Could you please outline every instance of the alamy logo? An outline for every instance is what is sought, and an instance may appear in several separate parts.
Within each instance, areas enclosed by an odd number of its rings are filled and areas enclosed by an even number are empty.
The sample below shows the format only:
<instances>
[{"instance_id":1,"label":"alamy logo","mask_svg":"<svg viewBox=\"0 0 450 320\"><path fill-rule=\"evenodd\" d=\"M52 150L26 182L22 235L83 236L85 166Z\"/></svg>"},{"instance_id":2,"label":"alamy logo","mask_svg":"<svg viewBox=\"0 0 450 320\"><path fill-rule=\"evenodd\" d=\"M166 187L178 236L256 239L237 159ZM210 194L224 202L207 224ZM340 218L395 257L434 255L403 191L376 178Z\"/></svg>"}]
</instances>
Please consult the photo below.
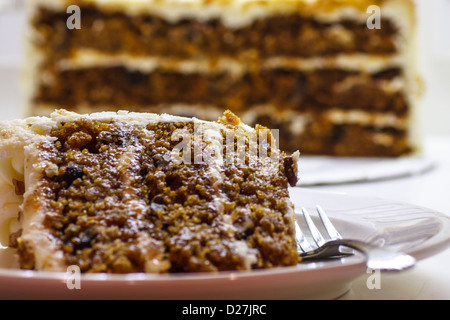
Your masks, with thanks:
<instances>
[{"instance_id":1,"label":"alamy logo","mask_svg":"<svg viewBox=\"0 0 450 320\"><path fill-rule=\"evenodd\" d=\"M67 8L66 13L71 14L69 17L66 22L66 25L69 30L77 29L81 29L81 10L79 6L75 5L72 5Z\"/></svg>"},{"instance_id":2,"label":"alamy logo","mask_svg":"<svg viewBox=\"0 0 450 320\"><path fill-rule=\"evenodd\" d=\"M367 14L371 14L367 20L367 28L371 29L381 29L381 8L376 5L372 5L367 8Z\"/></svg>"},{"instance_id":3,"label":"alamy logo","mask_svg":"<svg viewBox=\"0 0 450 320\"><path fill-rule=\"evenodd\" d=\"M369 290L372 290L377 289L377 290L381 289L381 271L378 269L375 270L368 268L367 271L368 274L371 274L368 278L366 282L366 285Z\"/></svg>"},{"instance_id":4,"label":"alamy logo","mask_svg":"<svg viewBox=\"0 0 450 320\"><path fill-rule=\"evenodd\" d=\"M80 290L81 288L81 271L79 266L75 265L72 265L67 268L66 275L67 276L66 281L66 285L69 290L75 290L73 289Z\"/></svg>"}]
</instances>

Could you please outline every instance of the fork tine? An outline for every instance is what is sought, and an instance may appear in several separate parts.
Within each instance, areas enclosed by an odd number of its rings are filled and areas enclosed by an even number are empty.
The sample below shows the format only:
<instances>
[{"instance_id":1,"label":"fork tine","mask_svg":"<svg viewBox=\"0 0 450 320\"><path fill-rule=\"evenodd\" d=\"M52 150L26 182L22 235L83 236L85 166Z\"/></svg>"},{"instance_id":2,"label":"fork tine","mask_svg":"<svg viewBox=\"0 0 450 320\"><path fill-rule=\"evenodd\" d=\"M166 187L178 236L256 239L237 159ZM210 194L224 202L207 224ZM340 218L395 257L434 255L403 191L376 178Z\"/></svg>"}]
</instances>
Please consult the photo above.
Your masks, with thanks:
<instances>
[{"instance_id":1,"label":"fork tine","mask_svg":"<svg viewBox=\"0 0 450 320\"><path fill-rule=\"evenodd\" d=\"M305 208L301 209L302 213L315 242L319 247L315 249L305 249L303 253L299 242L305 243L306 240L299 226L297 221L295 221L296 236L299 258L299 263L311 260L334 258L342 258L343 256L354 255L354 251L349 252L345 249L353 249L363 254L367 259L366 263L369 268L373 269L377 269L385 271L398 271L410 268L415 265L415 259L409 255L399 252L387 250L369 243L357 240L348 239L342 238L338 231L334 227L320 206L316 206L317 210L325 228L331 237L336 238L326 242L320 232L314 224L310 216Z\"/></svg>"},{"instance_id":2,"label":"fork tine","mask_svg":"<svg viewBox=\"0 0 450 320\"><path fill-rule=\"evenodd\" d=\"M302 209L302 213L309 228L311 232L311 234L315 242L319 247L323 245L326 242L320 232L315 225L306 209L303 206Z\"/></svg>"},{"instance_id":3,"label":"fork tine","mask_svg":"<svg viewBox=\"0 0 450 320\"><path fill-rule=\"evenodd\" d=\"M314 250L314 249L304 235L299 226L297 221L295 221L295 235L297 243L299 249L305 253L306 252L308 252Z\"/></svg>"},{"instance_id":4,"label":"fork tine","mask_svg":"<svg viewBox=\"0 0 450 320\"><path fill-rule=\"evenodd\" d=\"M343 239L342 235L339 233L324 211L321 207L322 206L316 205L316 209L323 224L329 236L332 240ZM346 247L340 247L339 250L343 255L352 255L355 253L354 250Z\"/></svg>"},{"instance_id":5,"label":"fork tine","mask_svg":"<svg viewBox=\"0 0 450 320\"><path fill-rule=\"evenodd\" d=\"M336 239L341 239L343 238L331 222L328 217L323 210L318 204L316 207L316 208L322 222L327 232L331 239L335 240Z\"/></svg>"}]
</instances>

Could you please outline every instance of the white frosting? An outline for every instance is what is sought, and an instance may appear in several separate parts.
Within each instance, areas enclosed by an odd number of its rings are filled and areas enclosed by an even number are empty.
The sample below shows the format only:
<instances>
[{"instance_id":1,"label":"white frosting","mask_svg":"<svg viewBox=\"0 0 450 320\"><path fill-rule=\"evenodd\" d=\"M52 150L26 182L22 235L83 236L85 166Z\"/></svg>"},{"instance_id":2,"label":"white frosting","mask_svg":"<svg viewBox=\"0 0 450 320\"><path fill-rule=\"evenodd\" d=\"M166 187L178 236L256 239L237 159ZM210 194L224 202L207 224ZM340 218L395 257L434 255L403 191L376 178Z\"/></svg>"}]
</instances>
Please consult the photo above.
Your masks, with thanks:
<instances>
[{"instance_id":1,"label":"white frosting","mask_svg":"<svg viewBox=\"0 0 450 320\"><path fill-rule=\"evenodd\" d=\"M374 126L380 128L387 127L391 127L401 129L407 129L407 118L401 117L393 113L378 113L368 112L360 110L350 110L346 111L338 109L334 109L327 112L327 116L330 121L335 124L350 124L369 125Z\"/></svg>"},{"instance_id":2,"label":"white frosting","mask_svg":"<svg viewBox=\"0 0 450 320\"><path fill-rule=\"evenodd\" d=\"M0 183L8 185L13 186L13 180L23 181L23 163L24 159L23 154L18 154L11 157L7 157L0 160ZM3 197L0 195L0 199Z\"/></svg>"},{"instance_id":3,"label":"white frosting","mask_svg":"<svg viewBox=\"0 0 450 320\"><path fill-rule=\"evenodd\" d=\"M7 247L9 243L9 235L17 230L21 227L18 225L19 213L19 207L23 200L23 198L15 194L14 189L10 187L5 185L1 185L0 188L1 195L0 204L0 208L1 212L0 217L0 246Z\"/></svg>"},{"instance_id":4,"label":"white frosting","mask_svg":"<svg viewBox=\"0 0 450 320\"><path fill-rule=\"evenodd\" d=\"M34 140L31 135L26 133L26 121L22 120L12 120L14 121L0 122L0 247L6 247L9 243L9 235L20 228L19 217L20 206L23 202L24 196L16 194L14 179L18 182L24 182L26 173L24 169L25 165L25 161L24 148L27 143L33 144Z\"/></svg>"},{"instance_id":5,"label":"white frosting","mask_svg":"<svg viewBox=\"0 0 450 320\"><path fill-rule=\"evenodd\" d=\"M249 70L250 66L238 58L234 59L225 56L221 58L213 60L204 59L200 60L183 60L171 58L145 56L141 57L124 54L116 55L112 55L89 49L79 49L70 57L60 60L57 64L60 70L82 69L96 67L114 67L121 66L133 71L138 71L144 73L149 73L158 69L178 72L183 74L198 73L221 73L226 72L236 77L240 76ZM287 68L305 71L310 71L323 68L336 68L346 70L353 70L368 73L374 73L391 68L400 67L404 64L401 55L375 55L356 53L354 54L341 54L326 57L294 58L278 56L270 57L261 62L261 68L266 70L283 68Z\"/></svg>"},{"instance_id":6,"label":"white frosting","mask_svg":"<svg viewBox=\"0 0 450 320\"><path fill-rule=\"evenodd\" d=\"M405 116L399 116L390 112L372 112L361 110L354 110L332 109L322 113L321 116L325 118L334 124L354 124L375 126L380 128L385 127L392 127L400 129L407 129L408 118ZM243 121L251 123L255 121L260 114L265 114L269 115L276 120L292 120L292 132L300 134L304 131L306 126L315 120L312 114L305 112L289 110L277 113L272 113L276 106L268 105L254 107L255 110L251 110L244 113L242 117Z\"/></svg>"},{"instance_id":7,"label":"white frosting","mask_svg":"<svg viewBox=\"0 0 450 320\"><path fill-rule=\"evenodd\" d=\"M248 244L244 241L233 241L231 247L232 245L232 251L238 255L239 256L240 256L243 261L243 262L245 269L250 270L253 264L257 262L257 256L258 250L253 248L249 248Z\"/></svg>"}]
</instances>

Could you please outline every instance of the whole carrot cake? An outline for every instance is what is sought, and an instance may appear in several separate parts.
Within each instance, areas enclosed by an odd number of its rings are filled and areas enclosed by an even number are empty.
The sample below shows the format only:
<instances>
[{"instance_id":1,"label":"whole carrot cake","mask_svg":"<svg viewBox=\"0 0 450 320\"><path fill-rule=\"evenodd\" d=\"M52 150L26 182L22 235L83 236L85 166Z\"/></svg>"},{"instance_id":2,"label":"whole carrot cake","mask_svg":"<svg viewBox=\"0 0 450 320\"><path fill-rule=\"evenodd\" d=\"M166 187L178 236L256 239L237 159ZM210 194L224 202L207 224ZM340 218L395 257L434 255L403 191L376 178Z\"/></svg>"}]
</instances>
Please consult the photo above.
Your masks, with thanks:
<instances>
[{"instance_id":1,"label":"whole carrot cake","mask_svg":"<svg viewBox=\"0 0 450 320\"><path fill-rule=\"evenodd\" d=\"M417 148L414 122L418 90L414 45L415 31L414 6L410 0L112 0L30 0L30 6L29 107L29 115L48 115L55 107L81 112L127 109L134 111L166 113L209 120L216 119L228 108L251 126L258 124L280 130L280 146L289 153L299 149L304 154L321 154L343 156L368 156L393 157L408 154Z\"/></svg>"}]
</instances>

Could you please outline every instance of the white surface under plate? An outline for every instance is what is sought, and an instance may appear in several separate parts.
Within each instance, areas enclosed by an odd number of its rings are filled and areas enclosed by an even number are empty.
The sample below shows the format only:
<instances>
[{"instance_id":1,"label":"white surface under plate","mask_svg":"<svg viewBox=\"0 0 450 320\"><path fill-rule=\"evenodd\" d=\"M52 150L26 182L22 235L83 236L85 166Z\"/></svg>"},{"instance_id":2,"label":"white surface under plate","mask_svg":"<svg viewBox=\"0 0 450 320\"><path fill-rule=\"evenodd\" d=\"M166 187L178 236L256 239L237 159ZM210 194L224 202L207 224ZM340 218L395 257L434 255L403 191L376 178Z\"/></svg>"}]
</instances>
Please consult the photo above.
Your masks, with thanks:
<instances>
[{"instance_id":1,"label":"white surface under plate","mask_svg":"<svg viewBox=\"0 0 450 320\"><path fill-rule=\"evenodd\" d=\"M81 276L81 289L68 290L67 285L68 274L62 273L53 273L18 270L5 268L6 260L0 248L0 299L12 298L65 299L73 298L132 299L297 299L329 299L338 297L348 291L354 279L367 272L363 258L359 256L324 262L306 263L291 267L245 272L237 272L161 275L134 274L122 275L90 274ZM339 194L318 192L300 188L292 188L291 193L295 205L313 209L318 203L325 209L344 236L358 239L375 241L380 244L410 253L419 260L438 253L448 246L450 239L450 220L446 215L421 207L379 199L357 197Z\"/></svg>"},{"instance_id":2,"label":"white surface under plate","mask_svg":"<svg viewBox=\"0 0 450 320\"><path fill-rule=\"evenodd\" d=\"M299 165L301 172L300 180L298 186L303 187L321 185L328 185L385 180L420 174L432 169L435 165L435 160L423 155L416 155L397 158L355 158L337 157L315 156L300 156Z\"/></svg>"}]
</instances>

